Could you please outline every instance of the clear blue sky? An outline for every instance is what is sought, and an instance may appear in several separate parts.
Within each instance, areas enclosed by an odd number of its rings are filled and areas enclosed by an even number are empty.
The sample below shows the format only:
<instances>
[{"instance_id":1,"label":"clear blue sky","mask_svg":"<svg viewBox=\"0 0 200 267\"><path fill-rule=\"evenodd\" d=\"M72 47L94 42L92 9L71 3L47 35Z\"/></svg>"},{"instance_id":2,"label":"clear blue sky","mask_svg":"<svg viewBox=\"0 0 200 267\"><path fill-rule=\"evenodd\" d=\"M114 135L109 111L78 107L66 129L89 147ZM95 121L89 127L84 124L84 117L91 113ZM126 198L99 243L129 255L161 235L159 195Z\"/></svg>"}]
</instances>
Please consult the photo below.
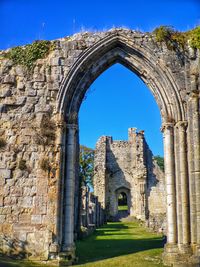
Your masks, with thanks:
<instances>
[{"instance_id":1,"label":"clear blue sky","mask_svg":"<svg viewBox=\"0 0 200 267\"><path fill-rule=\"evenodd\" d=\"M99 1L91 0L56 0L0 0L0 49L4 49L15 46L30 43L35 40L44 39L54 39L70 35L83 29L90 30L101 30L122 26L134 29L139 29L143 31L152 31L156 26L163 25L173 25L176 29L185 31L200 24L200 0L141 0L137 1L131 0L103 0ZM82 105L80 113L80 124L81 142L89 146L93 147L98 137L103 134L110 135L117 139L127 139L127 127L134 126L145 130L147 141L155 154L163 154L162 143L162 138L159 131L160 125L160 117L158 108L150 92L142 82L132 73L120 65L115 65L101 75L93 84L88 98Z\"/></svg>"}]
</instances>

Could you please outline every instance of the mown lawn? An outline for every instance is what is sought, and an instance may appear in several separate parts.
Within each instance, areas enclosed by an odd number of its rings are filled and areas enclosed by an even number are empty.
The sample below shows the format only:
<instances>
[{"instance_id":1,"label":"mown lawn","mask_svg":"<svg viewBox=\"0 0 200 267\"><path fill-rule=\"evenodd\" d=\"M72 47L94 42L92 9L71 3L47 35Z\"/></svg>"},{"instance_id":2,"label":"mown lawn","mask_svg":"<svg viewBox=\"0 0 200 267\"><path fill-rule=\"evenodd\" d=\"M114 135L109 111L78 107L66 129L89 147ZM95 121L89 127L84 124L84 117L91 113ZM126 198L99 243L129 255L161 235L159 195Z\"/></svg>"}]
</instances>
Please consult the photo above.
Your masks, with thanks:
<instances>
[{"instance_id":1,"label":"mown lawn","mask_svg":"<svg viewBox=\"0 0 200 267\"><path fill-rule=\"evenodd\" d=\"M75 242L77 248L76 253L79 259L77 266L84 267L163 267L161 260L161 256L163 249L163 245L162 236L149 232L138 224L138 222L113 222L103 226L95 231L94 234L83 240ZM50 265L40 265L25 261L14 260L4 257L0 257L0 267L36 267L40 266L50 267Z\"/></svg>"},{"instance_id":2,"label":"mown lawn","mask_svg":"<svg viewBox=\"0 0 200 267\"><path fill-rule=\"evenodd\" d=\"M161 255L163 251L163 245L162 236L148 231L139 225L138 222L113 222L115 223L110 223L96 230L94 234L84 240L79 241L76 243L77 249L77 256L79 257L79 261L77 266L86 267L161 267L165 266L161 262Z\"/></svg>"}]
</instances>

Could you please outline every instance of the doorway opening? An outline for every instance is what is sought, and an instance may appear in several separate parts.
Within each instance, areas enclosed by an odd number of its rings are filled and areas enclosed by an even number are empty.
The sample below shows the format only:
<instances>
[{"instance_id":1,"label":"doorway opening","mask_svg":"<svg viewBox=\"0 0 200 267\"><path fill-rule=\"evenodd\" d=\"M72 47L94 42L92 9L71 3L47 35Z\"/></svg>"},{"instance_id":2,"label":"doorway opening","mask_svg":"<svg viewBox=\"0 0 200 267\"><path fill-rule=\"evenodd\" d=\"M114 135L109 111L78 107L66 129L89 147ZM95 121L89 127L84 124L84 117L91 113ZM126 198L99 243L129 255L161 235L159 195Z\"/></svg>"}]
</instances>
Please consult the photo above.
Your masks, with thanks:
<instances>
[{"instance_id":1,"label":"doorway opening","mask_svg":"<svg viewBox=\"0 0 200 267\"><path fill-rule=\"evenodd\" d=\"M123 211L128 211L128 209L127 196L125 192L121 192L118 197L118 212Z\"/></svg>"}]
</instances>

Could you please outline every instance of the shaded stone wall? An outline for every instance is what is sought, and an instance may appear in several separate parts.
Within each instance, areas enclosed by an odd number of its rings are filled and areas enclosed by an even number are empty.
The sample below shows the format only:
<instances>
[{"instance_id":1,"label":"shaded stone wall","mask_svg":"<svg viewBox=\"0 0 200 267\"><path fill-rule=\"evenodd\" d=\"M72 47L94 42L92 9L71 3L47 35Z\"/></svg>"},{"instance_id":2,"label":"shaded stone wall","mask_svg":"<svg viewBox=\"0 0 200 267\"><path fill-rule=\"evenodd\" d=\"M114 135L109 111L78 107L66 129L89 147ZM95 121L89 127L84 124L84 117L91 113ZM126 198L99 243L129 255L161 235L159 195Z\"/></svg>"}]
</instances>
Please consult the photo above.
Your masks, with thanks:
<instances>
[{"instance_id":1,"label":"shaded stone wall","mask_svg":"<svg viewBox=\"0 0 200 267\"><path fill-rule=\"evenodd\" d=\"M113 141L111 137L102 136L96 144L94 167L95 171L94 176L94 194L99 197L100 202L105 199L106 203L105 205L108 219L111 217L115 217L118 213L118 197L120 192L126 193L128 201L129 214L146 222L150 217L153 222L153 218L161 216L164 220L166 217L166 198L164 180L164 174L157 164L153 159L152 153L145 140L143 131L137 132L135 128L129 128L129 141ZM165 227L165 225L159 225L158 221L157 224L161 227ZM102 166L102 159L104 159L104 163ZM149 224L153 227L152 223Z\"/></svg>"},{"instance_id":2,"label":"shaded stone wall","mask_svg":"<svg viewBox=\"0 0 200 267\"><path fill-rule=\"evenodd\" d=\"M81 208L81 227L85 227L86 229L90 230L90 228L94 229L102 225L106 222L105 211L102 207L102 203L100 201L99 203L98 197L93 194L88 186L83 186L82 189ZM81 229L80 229L81 231L83 230Z\"/></svg>"}]
</instances>

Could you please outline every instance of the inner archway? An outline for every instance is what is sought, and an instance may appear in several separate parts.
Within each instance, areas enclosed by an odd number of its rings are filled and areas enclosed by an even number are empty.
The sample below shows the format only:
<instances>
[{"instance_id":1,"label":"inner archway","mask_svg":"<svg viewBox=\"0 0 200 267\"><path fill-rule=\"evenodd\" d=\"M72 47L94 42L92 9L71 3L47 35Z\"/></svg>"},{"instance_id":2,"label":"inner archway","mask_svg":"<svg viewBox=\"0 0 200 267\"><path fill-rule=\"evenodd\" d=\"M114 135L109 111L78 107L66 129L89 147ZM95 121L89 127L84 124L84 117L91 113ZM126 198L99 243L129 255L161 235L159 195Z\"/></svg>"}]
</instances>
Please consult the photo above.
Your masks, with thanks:
<instances>
[{"instance_id":1,"label":"inner archway","mask_svg":"<svg viewBox=\"0 0 200 267\"><path fill-rule=\"evenodd\" d=\"M77 175L78 127L78 112L86 92L92 82L107 68L117 62L121 63L139 76L148 86L155 98L160 110L163 124L165 161L165 176L167 192L167 219L168 221L166 254L169 248L170 254L178 241L177 234L176 194L175 182L176 178L176 173L174 165L179 152L174 153L177 139L174 140L174 133L181 138L186 138L185 123L185 114L178 87L170 71L167 67L160 64L150 47L137 46L135 43L129 40L122 34L117 33L105 38L89 49L81 56L69 73L62 85L59 94L59 102L58 109L62 115L66 123L66 131L62 137L66 141L65 152L66 162L62 160L65 177L65 190L64 197L69 205L61 208L64 215L61 221L62 229L62 250L68 249L73 246L74 238L74 226L77 215L73 216L76 203L73 192L75 192L75 197L78 188ZM183 225L184 230L187 234L184 238L184 243L190 244L189 233L189 208L186 204L183 208L186 216L180 219L185 221ZM184 187L184 191L187 196L188 188ZM186 151L186 147L183 147L184 151ZM177 125L176 129L173 125ZM186 172L182 169L184 174Z\"/></svg>"},{"instance_id":2,"label":"inner archway","mask_svg":"<svg viewBox=\"0 0 200 267\"><path fill-rule=\"evenodd\" d=\"M118 197L118 211L121 210L128 210L127 197L126 193L122 192L121 192Z\"/></svg>"},{"instance_id":3,"label":"inner archway","mask_svg":"<svg viewBox=\"0 0 200 267\"><path fill-rule=\"evenodd\" d=\"M130 213L130 202L131 202L130 198L130 194L129 190L125 188L121 188L116 191L117 205L117 213L119 218L127 217Z\"/></svg>"}]
</instances>

